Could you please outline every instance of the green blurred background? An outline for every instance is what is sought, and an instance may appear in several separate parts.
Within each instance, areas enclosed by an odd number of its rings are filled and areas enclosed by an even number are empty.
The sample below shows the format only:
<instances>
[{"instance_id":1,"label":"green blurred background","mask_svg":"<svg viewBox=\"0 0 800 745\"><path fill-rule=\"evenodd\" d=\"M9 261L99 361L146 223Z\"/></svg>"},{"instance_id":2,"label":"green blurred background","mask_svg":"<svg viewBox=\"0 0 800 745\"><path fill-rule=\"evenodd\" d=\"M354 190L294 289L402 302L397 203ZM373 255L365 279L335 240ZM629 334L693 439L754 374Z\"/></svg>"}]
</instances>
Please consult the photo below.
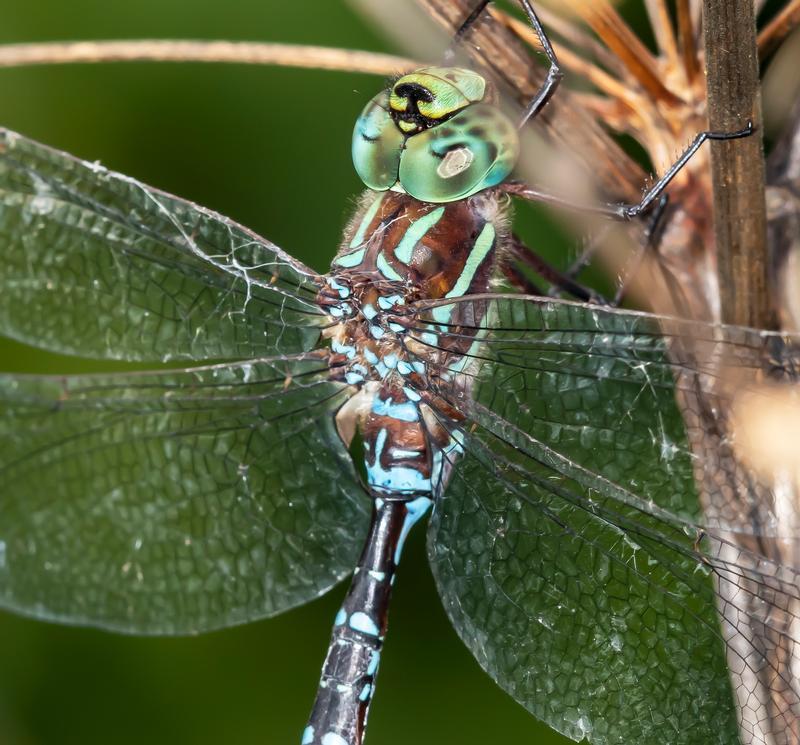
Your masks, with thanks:
<instances>
[{"instance_id":1,"label":"green blurred background","mask_svg":"<svg viewBox=\"0 0 800 745\"><path fill-rule=\"evenodd\" d=\"M0 70L0 123L36 139L203 204L244 223L318 269L326 268L360 186L350 166L349 143L354 118L382 81L374 77L259 67L141 64ZM333 617L344 589L340 587L318 601L276 619L190 639L140 639L77 628L59 627L0 613L0 743L12 745L167 743L285 744L297 743L311 705ZM369 741L378 745L412 742L416 745L568 742L538 723L491 682L457 639L441 608L426 561L421 529L408 546L392 609L391 628L370 723ZM341 0L139 0L115 4L104 0L11 0L1 9L0 42L112 38L216 38L293 42L393 51ZM0 368L7 371L68 372L99 369L98 364L48 355L0 340ZM541 251L563 250L564 242L533 213L524 216L522 229Z\"/></svg>"}]
</instances>

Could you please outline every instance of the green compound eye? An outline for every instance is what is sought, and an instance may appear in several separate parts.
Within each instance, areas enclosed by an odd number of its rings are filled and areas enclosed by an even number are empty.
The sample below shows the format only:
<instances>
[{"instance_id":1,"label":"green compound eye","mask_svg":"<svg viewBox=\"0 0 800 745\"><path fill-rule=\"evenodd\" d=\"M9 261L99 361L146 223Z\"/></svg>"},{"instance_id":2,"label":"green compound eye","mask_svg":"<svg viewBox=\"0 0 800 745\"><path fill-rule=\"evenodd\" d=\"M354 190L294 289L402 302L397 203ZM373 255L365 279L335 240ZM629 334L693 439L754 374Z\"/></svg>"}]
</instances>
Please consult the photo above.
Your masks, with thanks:
<instances>
[{"instance_id":1,"label":"green compound eye","mask_svg":"<svg viewBox=\"0 0 800 745\"><path fill-rule=\"evenodd\" d=\"M406 192L420 201L439 203L455 201L501 183L514 168L519 154L519 138L514 124L495 106L481 102L486 93L486 82L479 74L457 68L426 68L400 78L391 90L380 93L369 102L356 122L352 144L352 155L356 171L367 187L379 191L395 188Z\"/></svg>"},{"instance_id":2,"label":"green compound eye","mask_svg":"<svg viewBox=\"0 0 800 745\"><path fill-rule=\"evenodd\" d=\"M412 98L419 114L428 119L436 120L441 119L471 104L482 100L486 91L486 83L483 77L469 70L457 68L428 67L402 77L393 86L389 100L391 110L399 113L406 112Z\"/></svg>"},{"instance_id":3,"label":"green compound eye","mask_svg":"<svg viewBox=\"0 0 800 745\"><path fill-rule=\"evenodd\" d=\"M487 104L475 104L465 109L446 121L408 139L400 162L399 181L404 190L420 201L439 203L459 200L500 183L510 174L516 164L519 153L519 140L517 131L513 124L499 109Z\"/></svg>"},{"instance_id":4,"label":"green compound eye","mask_svg":"<svg viewBox=\"0 0 800 745\"><path fill-rule=\"evenodd\" d=\"M383 91L372 99L363 110L356 123L352 143L352 156L356 172L368 188L378 191L388 190L397 182L399 165L405 137L396 125L388 111L389 91Z\"/></svg>"}]
</instances>

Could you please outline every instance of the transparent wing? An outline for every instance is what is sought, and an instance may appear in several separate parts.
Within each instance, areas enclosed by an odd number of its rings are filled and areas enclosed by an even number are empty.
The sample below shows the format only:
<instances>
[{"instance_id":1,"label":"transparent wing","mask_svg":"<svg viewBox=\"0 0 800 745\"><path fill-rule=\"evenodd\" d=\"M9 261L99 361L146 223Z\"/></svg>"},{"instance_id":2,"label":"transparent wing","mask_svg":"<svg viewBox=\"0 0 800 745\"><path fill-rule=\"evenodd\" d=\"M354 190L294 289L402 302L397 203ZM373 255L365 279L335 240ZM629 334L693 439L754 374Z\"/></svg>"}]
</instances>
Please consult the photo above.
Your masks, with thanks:
<instances>
[{"instance_id":1,"label":"transparent wing","mask_svg":"<svg viewBox=\"0 0 800 745\"><path fill-rule=\"evenodd\" d=\"M769 366L785 375L795 363L787 349L779 365L771 349L776 338L743 329L718 328L560 302L489 296L456 303L465 323L438 338L443 349L477 330L487 336L452 383L441 383L438 392L447 403L456 404L452 391L467 388L471 394L458 402L466 451L436 507L429 532L429 553L441 595L454 626L483 667L512 696L548 724L574 738L595 742L737 743L737 725L782 736L790 732L800 635L797 630L799 596L796 563L773 549L785 539L797 540L777 518L775 495L765 492L756 474L730 465L732 451L703 446L707 426L725 424L721 412L732 403L725 381L731 368L745 374L744 381ZM774 700L759 698L758 681L774 694Z\"/></svg>"},{"instance_id":2,"label":"transparent wing","mask_svg":"<svg viewBox=\"0 0 800 745\"><path fill-rule=\"evenodd\" d=\"M715 618L713 586L699 561L688 553L692 543L682 535L677 549L666 542L668 534L658 523L609 503L585 504L586 488L544 466L532 467L530 457L478 430L433 516L429 536L429 553L444 607L460 637L495 681L536 716L569 737L594 743L737 743L735 717L721 634Z\"/></svg>"},{"instance_id":3,"label":"transparent wing","mask_svg":"<svg viewBox=\"0 0 800 745\"><path fill-rule=\"evenodd\" d=\"M531 443L559 454L558 466L575 472L596 490L622 487L633 494L646 494L647 500L695 527L766 537L781 537L781 521L774 502L755 492L725 491L726 479L745 481L746 474L732 472L718 452L709 448L701 464L696 449L702 448L714 427L731 427L727 419L737 397L753 389L768 403L769 389L758 385L772 381L796 384L800 367L799 339L734 326L717 326L635 312L515 295L477 295L450 304L464 320L456 327L429 320L421 303L409 334L420 346L428 345L426 331L439 328L439 348L465 348L465 339L479 338L463 364L452 365L453 388L466 387L471 395L458 406L474 416L483 411L527 434ZM716 473L717 493L698 495L697 476Z\"/></svg>"},{"instance_id":4,"label":"transparent wing","mask_svg":"<svg viewBox=\"0 0 800 745\"><path fill-rule=\"evenodd\" d=\"M178 371L60 378L0 376L0 605L41 618L140 633L194 633L269 616L319 596L351 570L367 527L368 505L346 449L336 433L332 414L346 395L338 384L327 382L327 366L318 358L265 359Z\"/></svg>"},{"instance_id":5,"label":"transparent wing","mask_svg":"<svg viewBox=\"0 0 800 745\"><path fill-rule=\"evenodd\" d=\"M115 173L44 146L0 128L0 325L7 335L50 350L93 357L133 360L240 358L306 351L315 345L322 316L314 304L317 275L266 240L219 215Z\"/></svg>"}]
</instances>

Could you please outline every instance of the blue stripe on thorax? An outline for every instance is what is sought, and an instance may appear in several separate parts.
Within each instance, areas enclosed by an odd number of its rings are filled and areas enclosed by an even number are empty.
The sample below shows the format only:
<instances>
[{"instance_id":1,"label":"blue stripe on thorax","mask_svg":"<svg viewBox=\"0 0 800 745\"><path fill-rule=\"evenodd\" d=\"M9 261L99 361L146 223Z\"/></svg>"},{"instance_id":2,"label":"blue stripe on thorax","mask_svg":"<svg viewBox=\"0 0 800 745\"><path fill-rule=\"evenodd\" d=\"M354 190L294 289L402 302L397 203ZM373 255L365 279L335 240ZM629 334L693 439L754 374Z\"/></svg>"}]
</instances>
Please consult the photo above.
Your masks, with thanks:
<instances>
[{"instance_id":1,"label":"blue stripe on thorax","mask_svg":"<svg viewBox=\"0 0 800 745\"><path fill-rule=\"evenodd\" d=\"M435 226L444 214L445 208L442 206L435 209L413 222L408 229L400 242L395 249L395 256L402 262L407 265L410 263L415 246L422 240L429 230Z\"/></svg>"},{"instance_id":2,"label":"blue stripe on thorax","mask_svg":"<svg viewBox=\"0 0 800 745\"><path fill-rule=\"evenodd\" d=\"M363 245L367 234L368 228L378 212L383 199L384 195L380 194L374 200L364 214L357 230L354 236L350 242L349 247L356 250L346 253L335 258L333 263L344 268L354 268L360 265L364 260L366 253L366 246Z\"/></svg>"},{"instance_id":3,"label":"blue stripe on thorax","mask_svg":"<svg viewBox=\"0 0 800 745\"><path fill-rule=\"evenodd\" d=\"M452 289L446 294L444 298L455 298L464 296L468 290L478 269L488 254L494 244L496 232L492 224L488 222L482 230L468 256L461 273ZM432 314L434 319L437 323L444 324L449 322L453 309L453 305L442 305L433 309Z\"/></svg>"},{"instance_id":4,"label":"blue stripe on thorax","mask_svg":"<svg viewBox=\"0 0 800 745\"><path fill-rule=\"evenodd\" d=\"M340 256L334 259L334 263L345 268L352 268L358 266L363 260L366 254L366 248L361 248L352 252Z\"/></svg>"},{"instance_id":5,"label":"blue stripe on thorax","mask_svg":"<svg viewBox=\"0 0 800 745\"><path fill-rule=\"evenodd\" d=\"M385 257L382 252L378 254L376 261L376 265L381 274L388 280L397 281L403 281L403 277L391 266Z\"/></svg>"},{"instance_id":6,"label":"blue stripe on thorax","mask_svg":"<svg viewBox=\"0 0 800 745\"><path fill-rule=\"evenodd\" d=\"M384 194L379 194L372 203L365 213L353 238L350 243L350 248L355 248L361 245L365 238L368 228L377 213L384 198Z\"/></svg>"}]
</instances>

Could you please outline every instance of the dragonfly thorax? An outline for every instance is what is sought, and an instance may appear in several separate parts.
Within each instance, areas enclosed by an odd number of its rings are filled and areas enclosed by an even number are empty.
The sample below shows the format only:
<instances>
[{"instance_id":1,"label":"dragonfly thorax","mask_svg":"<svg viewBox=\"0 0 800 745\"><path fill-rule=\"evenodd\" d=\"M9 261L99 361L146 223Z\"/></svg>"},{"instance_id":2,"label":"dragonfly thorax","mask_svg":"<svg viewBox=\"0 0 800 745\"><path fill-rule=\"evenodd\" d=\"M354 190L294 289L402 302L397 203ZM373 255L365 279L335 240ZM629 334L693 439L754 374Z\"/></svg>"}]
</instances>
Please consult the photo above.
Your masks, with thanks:
<instances>
[{"instance_id":1,"label":"dragonfly thorax","mask_svg":"<svg viewBox=\"0 0 800 745\"><path fill-rule=\"evenodd\" d=\"M440 344L439 333L458 326L462 321L458 304L425 307L432 302L441 302L487 291L493 274L498 247L505 233L505 220L494 192L490 191L444 206L420 202L405 194L368 192L345 235L319 302L332 321L325 335L330 339L338 379L357 387L380 380L386 390L410 388L412 396L428 387L432 371L446 379L449 366L463 364L463 357L473 343L470 329L459 335L460 344ZM476 320L471 317L469 325L473 328Z\"/></svg>"},{"instance_id":2,"label":"dragonfly thorax","mask_svg":"<svg viewBox=\"0 0 800 745\"><path fill-rule=\"evenodd\" d=\"M519 151L519 142L516 128L495 103L492 89L481 75L465 69L431 67L400 77L389 90L382 91L369 102L358 119L354 131L352 149L354 164L359 175L369 188L380 191L392 189L405 192L422 201L440 203L459 200L503 182L515 166Z\"/></svg>"},{"instance_id":3,"label":"dragonfly thorax","mask_svg":"<svg viewBox=\"0 0 800 745\"><path fill-rule=\"evenodd\" d=\"M402 338L406 328L402 321L402 313L407 304L407 287L390 283L375 284L367 277L350 276L329 279L329 285L341 299L328 307L328 312L339 322L325 332L331 340L331 348L334 354L334 367L339 370L335 376L352 385L360 386L370 381L384 381L390 378L396 381L412 373L414 369L408 361ZM417 372L423 372L423 367L417 365Z\"/></svg>"}]
</instances>

